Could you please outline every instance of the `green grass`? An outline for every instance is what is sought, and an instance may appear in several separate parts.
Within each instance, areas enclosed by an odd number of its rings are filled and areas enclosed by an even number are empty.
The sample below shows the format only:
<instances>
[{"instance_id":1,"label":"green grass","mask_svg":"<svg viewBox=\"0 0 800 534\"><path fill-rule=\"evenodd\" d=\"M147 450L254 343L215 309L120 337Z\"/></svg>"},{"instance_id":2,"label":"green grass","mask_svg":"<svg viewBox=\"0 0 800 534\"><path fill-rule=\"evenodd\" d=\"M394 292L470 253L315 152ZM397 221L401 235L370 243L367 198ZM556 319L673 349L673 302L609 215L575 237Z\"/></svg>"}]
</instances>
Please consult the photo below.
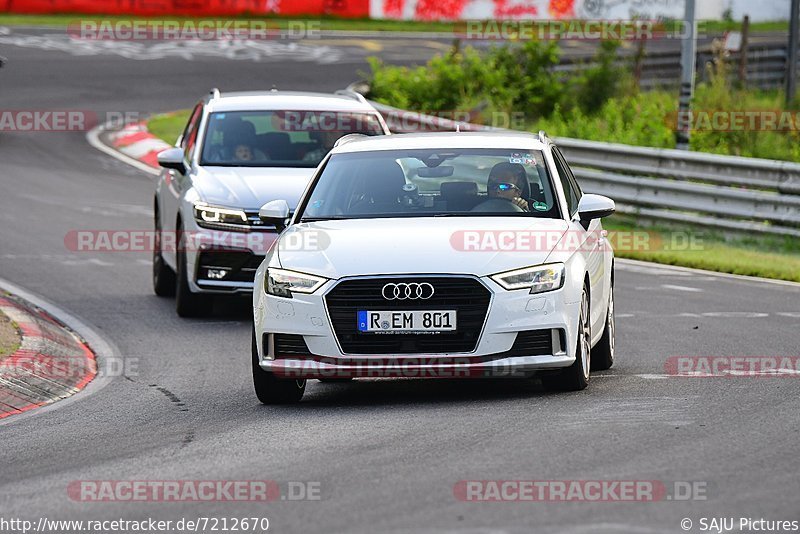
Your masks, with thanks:
<instances>
[{"instance_id":1,"label":"green grass","mask_svg":"<svg viewBox=\"0 0 800 534\"><path fill-rule=\"evenodd\" d=\"M348 19L329 16L316 17L312 16L287 17L274 15L245 15L233 17L202 18L173 16L141 17L95 14L43 14L29 15L2 13L0 17L0 25L63 26L81 19L103 20L114 21L137 19L146 19L190 21L231 19L236 20L264 20L272 22L278 27L285 29L289 21L320 21L320 30L361 31L392 31L453 33L463 31L462 23L439 21L418 21L359 19ZM705 32L715 34L730 30L739 30L742 23L735 21L704 21L701 26ZM788 21L751 23L751 31L760 32L788 32Z\"/></svg>"},{"instance_id":2,"label":"green grass","mask_svg":"<svg viewBox=\"0 0 800 534\"><path fill-rule=\"evenodd\" d=\"M641 227L630 216L616 215L604 221L604 227L609 230L611 241L615 245L615 255L618 257L741 275L754 276L800 282L800 245L796 239L772 237L725 237L713 231L693 228L653 226ZM651 246L624 246L632 242L619 239L621 235L629 236L628 232L647 232Z\"/></svg>"},{"instance_id":3,"label":"green grass","mask_svg":"<svg viewBox=\"0 0 800 534\"><path fill-rule=\"evenodd\" d=\"M181 134L188 120L191 110L187 109L174 112L156 115L150 118L147 124L148 130L154 135L162 139L172 145Z\"/></svg>"},{"instance_id":4,"label":"green grass","mask_svg":"<svg viewBox=\"0 0 800 534\"><path fill-rule=\"evenodd\" d=\"M20 346L20 336L19 331L14 322L9 320L1 311L0 314L0 359L14 353Z\"/></svg>"}]
</instances>

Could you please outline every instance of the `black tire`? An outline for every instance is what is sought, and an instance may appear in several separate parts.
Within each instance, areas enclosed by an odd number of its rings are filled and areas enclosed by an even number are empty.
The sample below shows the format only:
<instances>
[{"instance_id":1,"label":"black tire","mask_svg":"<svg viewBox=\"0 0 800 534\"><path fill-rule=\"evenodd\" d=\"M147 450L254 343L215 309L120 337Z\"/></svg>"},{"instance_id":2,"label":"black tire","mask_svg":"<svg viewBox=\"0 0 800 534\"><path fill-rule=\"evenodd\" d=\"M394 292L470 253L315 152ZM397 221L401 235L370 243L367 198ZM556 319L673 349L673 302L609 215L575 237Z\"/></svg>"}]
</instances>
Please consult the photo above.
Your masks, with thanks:
<instances>
[{"instance_id":1,"label":"black tire","mask_svg":"<svg viewBox=\"0 0 800 534\"><path fill-rule=\"evenodd\" d=\"M190 290L188 279L189 275L186 263L187 262L184 250L185 246L181 228L178 226L178 250L176 254L177 270L176 312L181 317L187 318L204 316L208 313L209 309L212 304L210 296L194 293Z\"/></svg>"},{"instance_id":2,"label":"black tire","mask_svg":"<svg viewBox=\"0 0 800 534\"><path fill-rule=\"evenodd\" d=\"M163 258L161 251L161 247L162 241L160 219L158 211L155 211L154 226L155 231L152 264L152 280L154 293L158 296L163 297L171 297L175 296L176 290L176 274L166 263Z\"/></svg>"},{"instance_id":3,"label":"black tire","mask_svg":"<svg viewBox=\"0 0 800 534\"><path fill-rule=\"evenodd\" d=\"M273 373L263 370L259 364L259 358L255 335L253 331L251 347L252 357L252 368L254 388L257 397L261 403L270 405L273 404L291 404L298 403L302 398L304 394L306 386L306 379L284 379L276 377Z\"/></svg>"},{"instance_id":4,"label":"black tire","mask_svg":"<svg viewBox=\"0 0 800 534\"><path fill-rule=\"evenodd\" d=\"M576 339L576 355L575 362L569 367L564 369L558 374L543 377L543 384L546 389L553 391L578 391L586 388L590 379L591 359L591 340L588 292L586 287L584 287L581 298L580 316L578 326L578 335Z\"/></svg>"},{"instance_id":5,"label":"black tire","mask_svg":"<svg viewBox=\"0 0 800 534\"><path fill-rule=\"evenodd\" d=\"M606 370L611 368L614 362L615 344L615 328L614 307L613 284L611 284L607 315L603 335L599 342L592 349L591 358L592 370Z\"/></svg>"}]
</instances>

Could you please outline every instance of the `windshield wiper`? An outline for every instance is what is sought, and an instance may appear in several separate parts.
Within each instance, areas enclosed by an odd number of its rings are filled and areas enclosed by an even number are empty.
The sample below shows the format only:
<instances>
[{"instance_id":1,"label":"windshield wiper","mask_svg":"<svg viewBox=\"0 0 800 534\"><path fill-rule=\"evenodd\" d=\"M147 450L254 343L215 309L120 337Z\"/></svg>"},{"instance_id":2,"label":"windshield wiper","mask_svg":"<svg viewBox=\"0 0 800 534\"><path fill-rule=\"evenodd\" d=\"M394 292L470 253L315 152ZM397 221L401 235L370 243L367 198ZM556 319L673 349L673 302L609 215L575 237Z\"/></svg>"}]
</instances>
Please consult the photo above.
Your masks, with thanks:
<instances>
[{"instance_id":1,"label":"windshield wiper","mask_svg":"<svg viewBox=\"0 0 800 534\"><path fill-rule=\"evenodd\" d=\"M331 216L329 217L305 217L301 218L299 222L303 223L304 222L316 222L332 220L343 220L350 219L347 217Z\"/></svg>"}]
</instances>

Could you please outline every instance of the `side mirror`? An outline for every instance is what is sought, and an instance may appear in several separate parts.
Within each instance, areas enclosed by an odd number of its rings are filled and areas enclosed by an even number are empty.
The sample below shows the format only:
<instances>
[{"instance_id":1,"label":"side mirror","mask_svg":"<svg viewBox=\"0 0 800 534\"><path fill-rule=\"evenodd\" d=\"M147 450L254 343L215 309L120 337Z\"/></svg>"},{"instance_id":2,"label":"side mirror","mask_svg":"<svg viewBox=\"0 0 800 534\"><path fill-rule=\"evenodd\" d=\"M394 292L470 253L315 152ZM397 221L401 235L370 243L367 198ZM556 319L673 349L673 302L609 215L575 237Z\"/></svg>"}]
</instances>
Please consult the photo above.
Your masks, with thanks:
<instances>
[{"instance_id":1,"label":"side mirror","mask_svg":"<svg viewBox=\"0 0 800 534\"><path fill-rule=\"evenodd\" d=\"M174 146L161 152L157 156L158 163L163 168L175 170L183 174L185 174L187 170L184 161L184 157L183 150Z\"/></svg>"},{"instance_id":2,"label":"side mirror","mask_svg":"<svg viewBox=\"0 0 800 534\"><path fill-rule=\"evenodd\" d=\"M288 203L284 200L273 200L263 205L259 211L259 219L266 224L274 225L279 232L283 230L286 226L286 220L289 216L289 208Z\"/></svg>"},{"instance_id":3,"label":"side mirror","mask_svg":"<svg viewBox=\"0 0 800 534\"><path fill-rule=\"evenodd\" d=\"M594 194L584 194L579 201L578 210L579 219L583 222L588 222L592 220L609 216L615 212L615 205L614 201L607 197Z\"/></svg>"}]
</instances>

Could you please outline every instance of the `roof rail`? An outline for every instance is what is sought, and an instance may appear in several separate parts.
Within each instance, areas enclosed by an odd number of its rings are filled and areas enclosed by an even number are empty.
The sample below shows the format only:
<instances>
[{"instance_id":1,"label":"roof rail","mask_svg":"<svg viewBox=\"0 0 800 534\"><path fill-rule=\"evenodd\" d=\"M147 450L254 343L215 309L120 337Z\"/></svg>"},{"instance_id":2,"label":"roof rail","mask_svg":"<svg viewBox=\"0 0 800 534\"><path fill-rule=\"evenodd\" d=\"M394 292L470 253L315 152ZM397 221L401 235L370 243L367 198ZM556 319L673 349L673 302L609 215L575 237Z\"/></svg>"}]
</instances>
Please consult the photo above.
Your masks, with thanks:
<instances>
[{"instance_id":1,"label":"roof rail","mask_svg":"<svg viewBox=\"0 0 800 534\"><path fill-rule=\"evenodd\" d=\"M334 144L334 148L348 143L354 141L364 138L369 137L368 135L360 133L351 133L343 136L338 139Z\"/></svg>"},{"instance_id":2,"label":"roof rail","mask_svg":"<svg viewBox=\"0 0 800 534\"><path fill-rule=\"evenodd\" d=\"M549 140L549 139L545 131L544 130L540 130L538 133L539 140L543 143L547 143Z\"/></svg>"},{"instance_id":3,"label":"roof rail","mask_svg":"<svg viewBox=\"0 0 800 534\"><path fill-rule=\"evenodd\" d=\"M211 100L215 99L220 98L221 94L219 89L217 88L212 88L210 92L209 92Z\"/></svg>"},{"instance_id":4,"label":"roof rail","mask_svg":"<svg viewBox=\"0 0 800 534\"><path fill-rule=\"evenodd\" d=\"M349 89L336 90L334 94L338 95L345 96L358 101L362 103L367 103L367 99L361 94L353 90Z\"/></svg>"}]
</instances>

